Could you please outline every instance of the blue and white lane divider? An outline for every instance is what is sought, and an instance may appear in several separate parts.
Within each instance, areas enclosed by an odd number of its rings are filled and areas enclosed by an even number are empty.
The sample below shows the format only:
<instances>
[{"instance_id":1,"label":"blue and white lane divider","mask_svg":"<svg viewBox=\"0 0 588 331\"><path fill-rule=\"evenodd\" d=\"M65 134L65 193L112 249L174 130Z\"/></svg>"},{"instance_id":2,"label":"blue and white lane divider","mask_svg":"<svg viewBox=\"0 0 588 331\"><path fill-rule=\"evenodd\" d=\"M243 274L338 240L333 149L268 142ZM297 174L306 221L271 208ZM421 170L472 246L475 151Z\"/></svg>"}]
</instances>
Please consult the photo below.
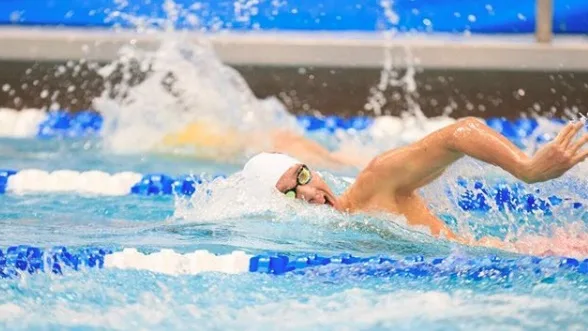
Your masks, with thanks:
<instances>
[{"instance_id":1,"label":"blue and white lane divider","mask_svg":"<svg viewBox=\"0 0 588 331\"><path fill-rule=\"evenodd\" d=\"M59 170L50 172L37 169L27 169L19 171L0 169L0 194L50 193L72 193L114 196L134 195L170 195L174 194L186 196L191 196L195 191L198 185L205 181L209 181L225 177L220 175L213 176L209 178L188 175L175 177L163 174L152 174L144 175L134 172L122 172L111 174L101 171L87 171L81 172L69 170Z\"/></svg>"},{"instance_id":2,"label":"blue and white lane divider","mask_svg":"<svg viewBox=\"0 0 588 331\"><path fill-rule=\"evenodd\" d=\"M30 109L19 111L4 108L0 110L0 137L37 137L41 138L64 137L86 137L99 134L103 126L103 119L101 115L95 112L87 111L72 113L65 111L55 111L47 112L35 109ZM378 132L391 130L395 132L402 126L403 121L400 117L385 116L373 118L374 117L359 116L348 118L333 116L320 117L304 115L298 117L299 124L309 132L321 131L334 132L338 130L350 130L361 131L369 129L373 129L375 136ZM514 121L510 121L500 118L490 118L485 121L488 125L508 138L516 142L531 136L540 124L535 118L521 118ZM434 130L453 122L448 118L440 118L430 123L430 129ZM534 137L540 142L551 139L550 133L545 136ZM561 125L564 121L555 119L550 122Z\"/></svg>"},{"instance_id":3,"label":"blue and white lane divider","mask_svg":"<svg viewBox=\"0 0 588 331\"><path fill-rule=\"evenodd\" d=\"M95 248L71 249L62 246L45 249L32 246L23 245L9 247L3 252L0 248L0 278L11 278L26 274L35 274L45 272L61 274L73 271L96 269L121 269L140 270L172 275L193 275L206 272L241 274L250 272L278 275L289 273L305 273L309 271L315 274L331 276L420 277L456 277L470 280L497 279L507 279L519 272L531 272L535 275L548 277L562 270L588 275L588 258L582 261L572 258L541 258L529 256L511 259L504 259L494 256L468 258L464 257L452 257L427 259L422 256L410 256L402 258L395 258L382 256L360 257L344 254L327 257L315 254L294 256L280 254L250 255L240 251L235 251L230 254L217 255L204 250L183 254L167 249L145 255L132 247L116 252L107 249Z\"/></svg>"},{"instance_id":4,"label":"blue and white lane divider","mask_svg":"<svg viewBox=\"0 0 588 331\"><path fill-rule=\"evenodd\" d=\"M208 178L188 175L175 177L163 174L151 174L143 175L133 172L123 172L112 174L100 171L92 171L80 172L68 170L62 170L50 172L36 169L30 169L18 171L0 169L0 194L53 193L69 193L114 196L137 195L147 196L156 195L175 195L187 197L193 195L202 183L225 178L222 174ZM501 184L488 187L479 181L469 181L465 179L459 179L457 183L463 192L457 199L457 204L465 211L488 211L494 206L500 210L508 209L512 211L527 212L533 212L540 211L548 215L552 214L552 208L558 206L566 204L573 209L583 208L583 203L553 195L543 198L527 191L518 183Z\"/></svg>"},{"instance_id":5,"label":"blue and white lane divider","mask_svg":"<svg viewBox=\"0 0 588 331\"><path fill-rule=\"evenodd\" d=\"M143 176L137 173L131 172L122 172L114 174L110 174L100 171L92 171L80 172L68 170L61 170L50 172L37 169L26 169L21 171L7 170L0 170L0 194L5 193L21 194L31 192L44 193L72 192L86 194L109 195L114 196L127 195L131 193L131 187L140 182Z\"/></svg>"}]
</instances>

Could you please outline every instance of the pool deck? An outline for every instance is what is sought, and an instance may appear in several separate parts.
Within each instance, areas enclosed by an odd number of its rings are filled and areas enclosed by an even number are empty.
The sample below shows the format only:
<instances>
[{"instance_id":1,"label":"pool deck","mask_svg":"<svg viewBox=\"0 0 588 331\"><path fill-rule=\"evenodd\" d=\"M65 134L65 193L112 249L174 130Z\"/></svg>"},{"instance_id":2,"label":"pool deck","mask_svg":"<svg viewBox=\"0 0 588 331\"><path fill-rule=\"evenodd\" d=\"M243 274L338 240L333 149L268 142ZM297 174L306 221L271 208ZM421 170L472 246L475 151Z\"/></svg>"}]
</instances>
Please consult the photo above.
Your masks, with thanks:
<instances>
[{"instance_id":1,"label":"pool deck","mask_svg":"<svg viewBox=\"0 0 588 331\"><path fill-rule=\"evenodd\" d=\"M325 67L382 68L385 48L389 50L398 67L411 63L423 69L450 69L527 71L588 71L588 36L559 36L550 43L537 43L532 35L434 35L400 34L388 39L385 34L363 33L269 32L258 32L236 33L232 32L206 35L223 61L232 65L249 65L291 67ZM104 62L114 59L122 45L134 44L146 48L155 48L163 38L168 38L169 34L160 33L140 34L136 32L81 28L21 27L0 27L0 60L34 61L45 62L83 59ZM179 33L191 40L202 40L204 34L193 32L173 32Z\"/></svg>"}]
</instances>

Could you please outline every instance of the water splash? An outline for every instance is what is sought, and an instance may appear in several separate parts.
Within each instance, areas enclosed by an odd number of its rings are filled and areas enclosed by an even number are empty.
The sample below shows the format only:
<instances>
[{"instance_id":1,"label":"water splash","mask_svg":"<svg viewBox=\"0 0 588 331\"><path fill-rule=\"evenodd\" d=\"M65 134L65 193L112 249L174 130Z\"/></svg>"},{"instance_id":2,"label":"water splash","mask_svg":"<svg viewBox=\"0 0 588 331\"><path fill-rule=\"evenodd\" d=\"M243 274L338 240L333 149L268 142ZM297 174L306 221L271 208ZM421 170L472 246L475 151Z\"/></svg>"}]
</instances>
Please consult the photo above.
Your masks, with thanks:
<instances>
[{"instance_id":1,"label":"water splash","mask_svg":"<svg viewBox=\"0 0 588 331\"><path fill-rule=\"evenodd\" d=\"M106 77L113 74L114 68L122 68L125 81L116 85L109 85L101 97L96 100L95 106L104 115L104 135L105 146L115 151L129 152L152 149L160 143L166 135L184 129L187 123L207 123L221 133L235 131L245 134L267 132L267 128L278 127L290 127L295 130L295 119L287 113L284 107L272 99L265 101L257 99L236 70L223 64L216 56L206 40L189 42L179 39L163 41L158 50L153 52L129 48L123 49L119 59L101 70L101 74ZM146 75L145 79L136 85L131 85L130 80L133 76L131 70L137 64Z\"/></svg>"},{"instance_id":2,"label":"water splash","mask_svg":"<svg viewBox=\"0 0 588 331\"><path fill-rule=\"evenodd\" d=\"M300 132L294 118L277 99L258 100L241 75L233 68L222 63L205 37L195 39L173 28L176 22L192 12L166 0L162 8L168 17L164 19L148 19L116 11L112 15L136 26L137 31L143 31L159 38L160 44L156 50L148 50L127 46L121 49L118 59L100 69L99 74L106 79L105 90L94 102L95 107L105 118L103 135L106 148L116 152L132 152L165 149L161 143L167 135L184 130L189 123L199 123L199 128L208 127L218 136L237 132L246 136L257 135L262 144L270 138L264 136L273 128L282 128ZM235 8L241 14L255 10L255 2L237 2ZM223 147L211 146L212 150L222 157L224 148L230 148L223 144ZM234 149L241 149L236 157L247 154L247 148L240 145ZM203 152L197 148L193 152Z\"/></svg>"}]
</instances>

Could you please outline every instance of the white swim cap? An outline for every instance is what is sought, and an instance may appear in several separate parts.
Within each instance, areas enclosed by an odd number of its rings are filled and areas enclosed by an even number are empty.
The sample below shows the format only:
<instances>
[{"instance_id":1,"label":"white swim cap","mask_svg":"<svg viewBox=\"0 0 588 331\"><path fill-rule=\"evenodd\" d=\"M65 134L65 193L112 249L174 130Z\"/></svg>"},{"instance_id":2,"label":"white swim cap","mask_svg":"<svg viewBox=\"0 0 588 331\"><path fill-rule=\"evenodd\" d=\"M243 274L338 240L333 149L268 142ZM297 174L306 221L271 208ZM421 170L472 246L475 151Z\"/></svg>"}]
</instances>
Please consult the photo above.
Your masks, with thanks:
<instances>
[{"instance_id":1,"label":"white swim cap","mask_svg":"<svg viewBox=\"0 0 588 331\"><path fill-rule=\"evenodd\" d=\"M302 162L284 154L276 153L260 153L250 159L244 166L242 173L247 179L254 179L263 186L274 188L274 190L278 181L287 170L293 166L302 163Z\"/></svg>"}]
</instances>

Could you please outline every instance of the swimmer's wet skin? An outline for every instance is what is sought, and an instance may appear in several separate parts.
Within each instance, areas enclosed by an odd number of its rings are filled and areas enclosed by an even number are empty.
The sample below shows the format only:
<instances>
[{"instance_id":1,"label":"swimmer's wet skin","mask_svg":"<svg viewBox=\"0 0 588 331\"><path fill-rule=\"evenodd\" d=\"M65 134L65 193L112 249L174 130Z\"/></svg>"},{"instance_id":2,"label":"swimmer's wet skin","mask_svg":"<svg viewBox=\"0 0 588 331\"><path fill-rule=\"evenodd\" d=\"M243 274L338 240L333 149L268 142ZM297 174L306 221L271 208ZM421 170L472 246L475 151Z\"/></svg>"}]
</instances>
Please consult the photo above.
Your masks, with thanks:
<instances>
[{"instance_id":1,"label":"swimmer's wet skin","mask_svg":"<svg viewBox=\"0 0 588 331\"><path fill-rule=\"evenodd\" d=\"M437 131L410 145L385 152L377 156L360 172L355 182L338 198L316 172L308 170L302 163L286 155L275 153L261 153L250 159L244 167L243 175L256 178L258 185L264 185L285 195L295 197L313 204L326 204L343 213L372 212L384 212L404 215L410 225L427 226L434 236L447 238L461 243L482 245L508 249L512 247L493 238L485 238L477 242L461 237L454 233L428 209L426 202L419 196L416 190L430 183L443 174L447 167L465 155L500 167L519 179L527 183L535 183L557 178L588 157L588 151L583 151L582 147L588 142L588 133L576 140L575 136L583 126L582 122L571 123L564 127L554 140L529 157L504 137L476 119L467 118Z\"/></svg>"}]
</instances>

